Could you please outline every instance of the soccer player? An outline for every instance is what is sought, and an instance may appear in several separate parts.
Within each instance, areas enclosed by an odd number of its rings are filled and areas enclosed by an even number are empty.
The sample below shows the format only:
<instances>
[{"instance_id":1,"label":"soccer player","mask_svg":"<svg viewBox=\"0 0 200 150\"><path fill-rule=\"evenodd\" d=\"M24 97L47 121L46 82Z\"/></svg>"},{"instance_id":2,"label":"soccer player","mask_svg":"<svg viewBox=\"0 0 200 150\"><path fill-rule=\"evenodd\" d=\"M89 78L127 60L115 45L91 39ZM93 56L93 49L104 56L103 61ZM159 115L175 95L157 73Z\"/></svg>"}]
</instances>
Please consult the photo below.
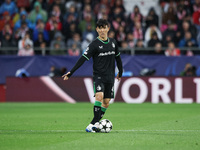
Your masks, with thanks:
<instances>
[{"instance_id":1,"label":"soccer player","mask_svg":"<svg viewBox=\"0 0 200 150\"><path fill-rule=\"evenodd\" d=\"M94 85L95 101L93 110L94 114L94 116L91 122L86 128L86 132L96 132L98 129L99 122L105 113L109 105L109 101L113 98L114 98L114 89L115 67L115 61L116 59L118 69L119 71L116 78L120 81L122 74L123 70L122 63L120 55L117 44L115 40L111 38L108 38L108 32L110 28L108 21L100 18L97 22L96 26L96 30L98 34L98 36L95 40L91 42L87 48L84 53L79 59L73 68L67 73L62 76L64 80L68 80L71 75L87 60L89 60L92 56L93 58L93 79Z\"/></svg>"}]
</instances>

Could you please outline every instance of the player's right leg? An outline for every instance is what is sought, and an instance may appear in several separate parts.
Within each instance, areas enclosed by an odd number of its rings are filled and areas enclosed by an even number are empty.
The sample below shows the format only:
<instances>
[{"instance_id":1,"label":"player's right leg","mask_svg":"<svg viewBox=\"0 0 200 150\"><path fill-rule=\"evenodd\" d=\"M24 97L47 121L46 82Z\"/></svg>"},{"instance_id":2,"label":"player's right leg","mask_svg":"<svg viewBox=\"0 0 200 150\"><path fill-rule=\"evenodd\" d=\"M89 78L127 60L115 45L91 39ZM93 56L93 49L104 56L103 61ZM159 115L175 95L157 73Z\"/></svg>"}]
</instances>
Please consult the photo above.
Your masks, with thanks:
<instances>
[{"instance_id":1,"label":"player's right leg","mask_svg":"<svg viewBox=\"0 0 200 150\"><path fill-rule=\"evenodd\" d=\"M91 122L86 128L86 132L98 132L98 125L99 125L98 123L100 119L101 111L101 107L103 99L103 92L97 92L95 95L95 101L93 110L94 116Z\"/></svg>"}]
</instances>

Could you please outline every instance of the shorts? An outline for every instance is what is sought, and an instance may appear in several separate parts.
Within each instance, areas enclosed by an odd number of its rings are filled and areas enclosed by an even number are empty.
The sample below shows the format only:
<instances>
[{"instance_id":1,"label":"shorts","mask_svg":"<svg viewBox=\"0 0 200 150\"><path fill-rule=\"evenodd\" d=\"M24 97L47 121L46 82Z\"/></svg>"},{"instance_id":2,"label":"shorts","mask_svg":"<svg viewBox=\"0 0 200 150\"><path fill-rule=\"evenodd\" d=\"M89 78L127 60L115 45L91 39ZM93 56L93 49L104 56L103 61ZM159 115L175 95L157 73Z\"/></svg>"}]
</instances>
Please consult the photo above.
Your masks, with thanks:
<instances>
[{"instance_id":1,"label":"shorts","mask_svg":"<svg viewBox=\"0 0 200 150\"><path fill-rule=\"evenodd\" d=\"M101 81L103 80L99 79L102 77L95 77L93 78L94 88L94 93L96 94L98 92L103 92L104 94L104 98L114 98L114 83L105 83Z\"/></svg>"}]
</instances>

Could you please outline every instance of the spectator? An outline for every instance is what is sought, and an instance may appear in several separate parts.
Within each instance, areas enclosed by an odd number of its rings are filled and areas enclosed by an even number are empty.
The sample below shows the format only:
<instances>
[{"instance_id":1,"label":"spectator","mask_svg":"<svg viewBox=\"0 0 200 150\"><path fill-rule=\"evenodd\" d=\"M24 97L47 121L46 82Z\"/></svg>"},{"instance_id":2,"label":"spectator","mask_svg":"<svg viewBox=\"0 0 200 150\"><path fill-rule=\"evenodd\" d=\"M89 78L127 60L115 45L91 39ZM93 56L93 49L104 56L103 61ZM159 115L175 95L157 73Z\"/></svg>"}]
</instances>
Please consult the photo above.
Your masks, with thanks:
<instances>
[{"instance_id":1,"label":"spectator","mask_svg":"<svg viewBox=\"0 0 200 150\"><path fill-rule=\"evenodd\" d=\"M180 56L181 54L181 52L179 48L176 48L174 42L169 42L168 45L168 47L165 51L165 55L168 56Z\"/></svg>"},{"instance_id":2,"label":"spectator","mask_svg":"<svg viewBox=\"0 0 200 150\"><path fill-rule=\"evenodd\" d=\"M92 14L92 18L95 16L92 10L91 5L88 4L84 5L84 6L82 14L82 17L80 18L85 18L88 14Z\"/></svg>"},{"instance_id":3,"label":"spectator","mask_svg":"<svg viewBox=\"0 0 200 150\"><path fill-rule=\"evenodd\" d=\"M174 9L173 7L169 7L168 10L168 12L163 14L162 23L161 28L161 32L163 32L167 29L169 24L175 24L176 22L176 18L177 20Z\"/></svg>"},{"instance_id":4,"label":"spectator","mask_svg":"<svg viewBox=\"0 0 200 150\"><path fill-rule=\"evenodd\" d=\"M20 50L25 48L25 44L27 40L29 42L27 43L32 43L29 45L33 46L33 41L31 41L30 37L30 33L28 32L26 32L24 36L22 38L18 43L18 49Z\"/></svg>"},{"instance_id":5,"label":"spectator","mask_svg":"<svg viewBox=\"0 0 200 150\"><path fill-rule=\"evenodd\" d=\"M179 43L179 47L195 47L196 46L196 42L195 39L192 38L191 32L187 31L186 33L185 31L185 35L184 38L181 39Z\"/></svg>"},{"instance_id":6,"label":"spectator","mask_svg":"<svg viewBox=\"0 0 200 150\"><path fill-rule=\"evenodd\" d=\"M48 12L52 12L53 8L55 5L59 6L60 9L62 14L66 13L65 12L65 5L63 0L53 0L53 3L49 5L49 7Z\"/></svg>"},{"instance_id":7,"label":"spectator","mask_svg":"<svg viewBox=\"0 0 200 150\"><path fill-rule=\"evenodd\" d=\"M197 42L199 49L200 47L200 31L197 36Z\"/></svg>"},{"instance_id":8,"label":"spectator","mask_svg":"<svg viewBox=\"0 0 200 150\"><path fill-rule=\"evenodd\" d=\"M133 13L132 11L128 17L128 22L130 30L135 24L135 18L137 17L139 22L142 23L143 19L143 15L142 15L138 6L136 4L133 9Z\"/></svg>"},{"instance_id":9,"label":"spectator","mask_svg":"<svg viewBox=\"0 0 200 150\"><path fill-rule=\"evenodd\" d=\"M15 14L12 19L14 24L20 19L20 16L21 12L25 11L26 12L25 8L23 7L19 8L19 11L16 13Z\"/></svg>"},{"instance_id":10,"label":"spectator","mask_svg":"<svg viewBox=\"0 0 200 150\"><path fill-rule=\"evenodd\" d=\"M15 52L14 51L10 51L11 50L12 49L10 49L12 47L16 47L17 45L15 41L13 40L12 36L13 35L9 33L5 33L5 35L3 37L1 44L2 47L7 48L9 48L9 49L7 50L10 50L5 52L4 54L14 54Z\"/></svg>"},{"instance_id":11,"label":"spectator","mask_svg":"<svg viewBox=\"0 0 200 150\"><path fill-rule=\"evenodd\" d=\"M36 26L32 23L31 22L27 17L27 13L25 10L20 13L20 18L15 24L14 29L15 31L20 28L21 28L23 22L27 22L26 23L29 29L34 29L34 26Z\"/></svg>"},{"instance_id":12,"label":"spectator","mask_svg":"<svg viewBox=\"0 0 200 150\"><path fill-rule=\"evenodd\" d=\"M82 51L77 47L77 43L74 42L72 45L73 46L69 48L68 51L69 56L79 56L80 55L80 51Z\"/></svg>"},{"instance_id":13,"label":"spectator","mask_svg":"<svg viewBox=\"0 0 200 150\"><path fill-rule=\"evenodd\" d=\"M162 44L159 42L157 43L156 43L154 47L154 51L152 52L150 52L150 54L157 55L164 55L164 52L162 48Z\"/></svg>"},{"instance_id":14,"label":"spectator","mask_svg":"<svg viewBox=\"0 0 200 150\"><path fill-rule=\"evenodd\" d=\"M13 31L10 24L8 23L7 22L1 31L1 35L0 36L5 36L6 33L9 33L11 36L13 33Z\"/></svg>"},{"instance_id":15,"label":"spectator","mask_svg":"<svg viewBox=\"0 0 200 150\"><path fill-rule=\"evenodd\" d=\"M56 32L54 37L54 41L53 39L50 44L51 50L56 49L54 48L59 49L64 49L65 48L65 44L63 38L63 36L61 32ZM55 46L55 43L59 44Z\"/></svg>"},{"instance_id":16,"label":"spectator","mask_svg":"<svg viewBox=\"0 0 200 150\"><path fill-rule=\"evenodd\" d=\"M18 37L21 38L23 38L25 36L26 32L30 32L28 33L31 34L31 31L28 27L26 22L22 22L21 25L21 27L14 32L16 32Z\"/></svg>"},{"instance_id":17,"label":"spectator","mask_svg":"<svg viewBox=\"0 0 200 150\"><path fill-rule=\"evenodd\" d=\"M146 17L145 21L146 23L146 28L147 28L151 25L153 24L158 27L158 25L159 19L157 14L156 13L154 8L153 7L151 8L150 9L147 16Z\"/></svg>"},{"instance_id":18,"label":"spectator","mask_svg":"<svg viewBox=\"0 0 200 150\"><path fill-rule=\"evenodd\" d=\"M109 30L108 35L109 38L114 38L115 40L115 32L113 30Z\"/></svg>"},{"instance_id":19,"label":"spectator","mask_svg":"<svg viewBox=\"0 0 200 150\"><path fill-rule=\"evenodd\" d=\"M51 31L56 30L57 31L61 31L62 29L62 24L60 20L58 19L54 13L52 13L50 18L49 18L47 23L46 24L45 28L48 32Z\"/></svg>"},{"instance_id":20,"label":"spectator","mask_svg":"<svg viewBox=\"0 0 200 150\"><path fill-rule=\"evenodd\" d=\"M17 2L16 3L18 8L24 7L25 8L28 10L30 7L30 0L17 0Z\"/></svg>"},{"instance_id":21,"label":"spectator","mask_svg":"<svg viewBox=\"0 0 200 150\"><path fill-rule=\"evenodd\" d=\"M87 24L87 28L86 29L82 34L82 40L85 40L87 35L90 34L92 34L94 38L95 36L96 38L96 31L92 29L92 25L91 24Z\"/></svg>"},{"instance_id":22,"label":"spectator","mask_svg":"<svg viewBox=\"0 0 200 150\"><path fill-rule=\"evenodd\" d=\"M144 44L143 40L137 40L136 44L136 48L144 48Z\"/></svg>"},{"instance_id":23,"label":"spectator","mask_svg":"<svg viewBox=\"0 0 200 150\"><path fill-rule=\"evenodd\" d=\"M63 30L65 37L65 41L67 41L72 38L75 33L79 33L77 34L81 35L81 32L78 28L77 24L74 22L70 23L67 27L67 25L64 25L64 29Z\"/></svg>"},{"instance_id":24,"label":"spectator","mask_svg":"<svg viewBox=\"0 0 200 150\"><path fill-rule=\"evenodd\" d=\"M100 0L100 1L98 4L97 2L95 6L94 7L94 12L96 17L98 13L101 8L104 7L106 10L106 14L109 14L111 9L110 6L110 4L108 0Z\"/></svg>"},{"instance_id":25,"label":"spectator","mask_svg":"<svg viewBox=\"0 0 200 150\"><path fill-rule=\"evenodd\" d=\"M118 7L114 8L113 14L112 12L110 15L113 22L116 18L120 17L118 18L121 18L121 21L124 21L125 19L123 10L119 7ZM106 14L106 13L105 12L105 14Z\"/></svg>"},{"instance_id":26,"label":"spectator","mask_svg":"<svg viewBox=\"0 0 200 150\"><path fill-rule=\"evenodd\" d=\"M144 44L143 40L137 40L135 47L135 55L142 55L147 54L146 50L142 50L140 49L144 49Z\"/></svg>"},{"instance_id":27,"label":"spectator","mask_svg":"<svg viewBox=\"0 0 200 150\"><path fill-rule=\"evenodd\" d=\"M54 43L53 48L50 52L51 55L66 55L66 53L62 47L62 46L60 42L54 42L53 45Z\"/></svg>"},{"instance_id":28,"label":"spectator","mask_svg":"<svg viewBox=\"0 0 200 150\"><path fill-rule=\"evenodd\" d=\"M37 16L40 15L41 15L44 22L48 21L47 20L47 16L48 18L47 13L47 12L41 8L41 5L37 0L34 4L34 9L30 12L29 16L29 20L33 23L36 23L37 19Z\"/></svg>"},{"instance_id":29,"label":"spectator","mask_svg":"<svg viewBox=\"0 0 200 150\"><path fill-rule=\"evenodd\" d=\"M40 43L39 49L40 53L44 56L47 54L49 54L49 51L47 51L46 46L47 44L45 42L41 42L43 43Z\"/></svg>"},{"instance_id":30,"label":"spectator","mask_svg":"<svg viewBox=\"0 0 200 150\"><path fill-rule=\"evenodd\" d=\"M54 38L56 33L61 31L58 29L58 25L59 26L57 21L54 21L53 24L52 30L49 31L49 37L51 42Z\"/></svg>"},{"instance_id":31,"label":"spectator","mask_svg":"<svg viewBox=\"0 0 200 150\"><path fill-rule=\"evenodd\" d=\"M200 9L200 0L194 0L194 3L192 7L193 8L193 12L199 11Z\"/></svg>"},{"instance_id":32,"label":"spectator","mask_svg":"<svg viewBox=\"0 0 200 150\"><path fill-rule=\"evenodd\" d=\"M121 45L121 42L124 41L125 41L126 37L126 32L125 34L124 27L121 25L120 25L116 33L116 39L118 43L118 45Z\"/></svg>"},{"instance_id":33,"label":"spectator","mask_svg":"<svg viewBox=\"0 0 200 150\"><path fill-rule=\"evenodd\" d=\"M197 34L195 33L197 32L195 27L190 23L192 22L187 21L183 21L182 24L181 28L179 29L181 33L181 37L183 38L186 31L187 33L187 31L191 32L193 38L196 38Z\"/></svg>"},{"instance_id":34,"label":"spectator","mask_svg":"<svg viewBox=\"0 0 200 150\"><path fill-rule=\"evenodd\" d=\"M175 12L177 7L177 2L173 0L169 0L169 2L167 1L165 1L165 3L163 7L164 14L165 13L167 13L170 6L171 7L174 9ZM162 4L161 5L162 7Z\"/></svg>"},{"instance_id":35,"label":"spectator","mask_svg":"<svg viewBox=\"0 0 200 150\"><path fill-rule=\"evenodd\" d=\"M183 20L187 15L187 13L185 9L184 11L184 6L180 4L179 6L178 4L177 15L177 19L178 19L177 23L180 24L181 24Z\"/></svg>"},{"instance_id":36,"label":"spectator","mask_svg":"<svg viewBox=\"0 0 200 150\"><path fill-rule=\"evenodd\" d=\"M171 36L169 35L168 35L164 37L162 41L162 45L163 47L167 47L169 45L167 44L173 41Z\"/></svg>"},{"instance_id":37,"label":"spectator","mask_svg":"<svg viewBox=\"0 0 200 150\"><path fill-rule=\"evenodd\" d=\"M82 51L86 50L86 49L90 43L91 43L94 38L94 35L92 33L88 33L86 36L85 41L84 39L81 45Z\"/></svg>"},{"instance_id":38,"label":"spectator","mask_svg":"<svg viewBox=\"0 0 200 150\"><path fill-rule=\"evenodd\" d=\"M176 41L176 38L175 39L176 35L176 27L177 25L173 23L169 22L168 23L167 29L163 32L163 38L162 43L163 41L163 46L167 46L167 43L170 41ZM177 44L176 42L174 43Z\"/></svg>"},{"instance_id":39,"label":"spectator","mask_svg":"<svg viewBox=\"0 0 200 150\"><path fill-rule=\"evenodd\" d=\"M67 72L67 68L63 67L61 69L54 67L56 66L51 66L50 71L50 73L48 75L51 77L59 77L66 73Z\"/></svg>"},{"instance_id":40,"label":"spectator","mask_svg":"<svg viewBox=\"0 0 200 150\"><path fill-rule=\"evenodd\" d=\"M112 29L116 32L118 31L120 26L123 26L125 29L126 24L125 23L120 16L116 16L113 20L111 25Z\"/></svg>"},{"instance_id":41,"label":"spectator","mask_svg":"<svg viewBox=\"0 0 200 150\"><path fill-rule=\"evenodd\" d=\"M47 10L48 9L48 5L47 0L36 0L32 0L31 5L31 10L34 9L34 3L37 1L41 4L43 10Z\"/></svg>"},{"instance_id":42,"label":"spectator","mask_svg":"<svg viewBox=\"0 0 200 150\"><path fill-rule=\"evenodd\" d=\"M115 8L119 8L121 13L124 14L125 14L126 11L123 3L123 0L116 0L112 2L114 2L114 3L112 7L111 8L111 12L113 12Z\"/></svg>"},{"instance_id":43,"label":"spectator","mask_svg":"<svg viewBox=\"0 0 200 150\"><path fill-rule=\"evenodd\" d=\"M43 21L42 20L38 20L37 23L37 24L33 31L33 40L34 42L39 41L40 41L42 42L45 41L47 44L49 41L49 34L47 30L45 29L45 25ZM38 34L42 34L42 39L44 39L41 41L41 40L41 35ZM38 44L37 46L39 46Z\"/></svg>"},{"instance_id":44,"label":"spectator","mask_svg":"<svg viewBox=\"0 0 200 150\"><path fill-rule=\"evenodd\" d=\"M131 48L135 47L135 42L133 34L130 32L128 33L127 34L127 39L128 47Z\"/></svg>"},{"instance_id":45,"label":"spectator","mask_svg":"<svg viewBox=\"0 0 200 150\"><path fill-rule=\"evenodd\" d=\"M194 25L195 25L199 33L200 31L200 18L199 20L200 16L200 7L198 10L194 12L192 16Z\"/></svg>"},{"instance_id":46,"label":"spectator","mask_svg":"<svg viewBox=\"0 0 200 150\"><path fill-rule=\"evenodd\" d=\"M188 56L192 56L195 54L191 51L191 47L196 47L196 45L197 47L196 40L192 38L191 32L187 31L185 34L184 38L181 39L179 43L179 47L187 47L187 51L183 51L183 55L184 54Z\"/></svg>"},{"instance_id":47,"label":"spectator","mask_svg":"<svg viewBox=\"0 0 200 150\"><path fill-rule=\"evenodd\" d=\"M12 30L14 26L14 24L8 11L7 11L3 13L2 18L1 20L0 18L0 31L2 31L2 30L6 24L9 24Z\"/></svg>"},{"instance_id":48,"label":"spectator","mask_svg":"<svg viewBox=\"0 0 200 150\"><path fill-rule=\"evenodd\" d=\"M157 34L159 40L162 40L162 36L161 32L158 28L153 22L147 29L145 33L145 45L147 45L150 39L151 39L154 32Z\"/></svg>"},{"instance_id":49,"label":"spectator","mask_svg":"<svg viewBox=\"0 0 200 150\"><path fill-rule=\"evenodd\" d=\"M65 9L67 10L72 6L70 5L74 5L76 10L77 10L78 13L80 13L82 6L82 1L78 0L68 0L65 4Z\"/></svg>"},{"instance_id":50,"label":"spectator","mask_svg":"<svg viewBox=\"0 0 200 150\"><path fill-rule=\"evenodd\" d=\"M26 39L24 45L24 47L20 48L19 47L18 56L33 56L34 54L33 46L33 42L29 39Z\"/></svg>"},{"instance_id":51,"label":"spectator","mask_svg":"<svg viewBox=\"0 0 200 150\"><path fill-rule=\"evenodd\" d=\"M80 23L78 27L82 33L85 31L86 31L87 25L90 24L91 24L92 28L92 30L95 30L96 28L95 20L92 18L92 14L87 14L85 17Z\"/></svg>"},{"instance_id":52,"label":"spectator","mask_svg":"<svg viewBox=\"0 0 200 150\"><path fill-rule=\"evenodd\" d=\"M74 5L71 5L69 9L67 11L64 16L64 20L68 20L70 18L71 21L78 22L79 16L77 12L76 13L76 9Z\"/></svg>"},{"instance_id":53,"label":"spectator","mask_svg":"<svg viewBox=\"0 0 200 150\"><path fill-rule=\"evenodd\" d=\"M49 17L52 13L53 14L58 22L62 22L63 21L63 17L59 6L58 5L54 5L52 10L49 15Z\"/></svg>"},{"instance_id":54,"label":"spectator","mask_svg":"<svg viewBox=\"0 0 200 150\"><path fill-rule=\"evenodd\" d=\"M94 1L90 0L83 0L81 7L81 11L82 10L84 10L86 5L88 5L92 7L90 8L94 8ZM84 12L85 11L83 11L83 12Z\"/></svg>"},{"instance_id":55,"label":"spectator","mask_svg":"<svg viewBox=\"0 0 200 150\"><path fill-rule=\"evenodd\" d=\"M122 51L120 52L123 54L131 54L131 51L128 45L127 41L122 41L121 44Z\"/></svg>"},{"instance_id":56,"label":"spectator","mask_svg":"<svg viewBox=\"0 0 200 150\"><path fill-rule=\"evenodd\" d=\"M144 33L140 22L138 21L134 23L136 24L135 25L133 29L133 33L135 40L143 40L143 35Z\"/></svg>"},{"instance_id":57,"label":"spectator","mask_svg":"<svg viewBox=\"0 0 200 150\"><path fill-rule=\"evenodd\" d=\"M152 35L151 39L148 41L148 47L154 47L156 43L160 43L161 42L158 37L156 32L153 32Z\"/></svg>"},{"instance_id":58,"label":"spectator","mask_svg":"<svg viewBox=\"0 0 200 150\"><path fill-rule=\"evenodd\" d=\"M73 36L73 38L68 40L67 43L67 47L68 49L72 48L72 46L75 42L76 44L78 49L81 49L81 42L80 35L77 33L76 32Z\"/></svg>"},{"instance_id":59,"label":"spectator","mask_svg":"<svg viewBox=\"0 0 200 150\"><path fill-rule=\"evenodd\" d=\"M191 65L190 63L187 63L185 66L184 70L180 73L180 76L196 76L196 67Z\"/></svg>"},{"instance_id":60,"label":"spectator","mask_svg":"<svg viewBox=\"0 0 200 150\"><path fill-rule=\"evenodd\" d=\"M44 35L42 32L40 32L36 35L38 36L34 42L34 46L37 47L41 47L39 46L43 43L45 43L45 46L48 46L48 41L45 40Z\"/></svg>"},{"instance_id":61,"label":"spectator","mask_svg":"<svg viewBox=\"0 0 200 150\"><path fill-rule=\"evenodd\" d=\"M9 11L10 16L13 16L16 12L17 14L18 9L14 1L13 3L12 0L5 0L5 1L0 7L0 15L7 11L8 13Z\"/></svg>"}]
</instances>

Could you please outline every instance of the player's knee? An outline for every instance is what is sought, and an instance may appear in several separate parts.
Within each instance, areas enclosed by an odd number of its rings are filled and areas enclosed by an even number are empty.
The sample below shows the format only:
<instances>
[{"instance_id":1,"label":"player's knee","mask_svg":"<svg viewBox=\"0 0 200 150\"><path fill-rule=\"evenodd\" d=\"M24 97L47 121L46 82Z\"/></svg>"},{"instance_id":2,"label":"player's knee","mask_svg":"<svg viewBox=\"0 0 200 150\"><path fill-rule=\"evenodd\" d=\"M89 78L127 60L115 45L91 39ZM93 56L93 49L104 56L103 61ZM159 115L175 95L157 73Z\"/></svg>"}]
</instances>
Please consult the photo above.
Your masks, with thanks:
<instances>
[{"instance_id":1,"label":"player's knee","mask_svg":"<svg viewBox=\"0 0 200 150\"><path fill-rule=\"evenodd\" d=\"M95 97L97 101L102 101L103 99L103 93L97 93L96 92Z\"/></svg>"},{"instance_id":2,"label":"player's knee","mask_svg":"<svg viewBox=\"0 0 200 150\"><path fill-rule=\"evenodd\" d=\"M103 103L102 105L103 107L108 108L109 107L109 103Z\"/></svg>"},{"instance_id":3,"label":"player's knee","mask_svg":"<svg viewBox=\"0 0 200 150\"><path fill-rule=\"evenodd\" d=\"M104 99L103 102L102 106L106 108L108 108L110 100L111 99Z\"/></svg>"}]
</instances>

